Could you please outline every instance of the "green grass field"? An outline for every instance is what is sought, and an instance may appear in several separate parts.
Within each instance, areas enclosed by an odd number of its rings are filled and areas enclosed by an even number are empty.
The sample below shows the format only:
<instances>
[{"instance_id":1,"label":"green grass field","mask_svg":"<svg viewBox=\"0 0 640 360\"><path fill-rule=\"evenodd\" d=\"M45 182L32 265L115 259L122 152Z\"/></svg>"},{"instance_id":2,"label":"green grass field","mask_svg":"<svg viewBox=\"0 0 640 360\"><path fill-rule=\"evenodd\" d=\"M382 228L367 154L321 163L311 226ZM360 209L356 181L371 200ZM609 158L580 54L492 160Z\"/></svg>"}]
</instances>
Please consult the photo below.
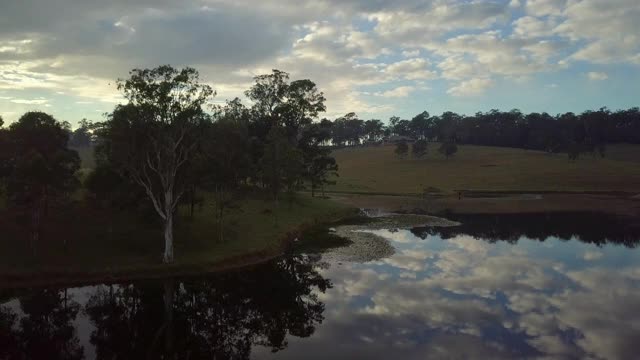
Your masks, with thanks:
<instances>
[{"instance_id":1,"label":"green grass field","mask_svg":"<svg viewBox=\"0 0 640 360\"><path fill-rule=\"evenodd\" d=\"M427 157L416 159L409 156L401 160L394 153L395 146L364 147L339 149L333 152L339 166L339 177L336 184L328 189L335 191L372 193L407 194L420 194L425 188L432 187L445 192L457 190L518 191L619 191L640 192L640 145L612 145L607 148L608 157L602 158L584 155L574 162L569 162L566 154L548 154L543 152L519 149L465 145L460 146L457 154L448 160L436 151L440 144L430 143Z\"/></svg>"}]
</instances>

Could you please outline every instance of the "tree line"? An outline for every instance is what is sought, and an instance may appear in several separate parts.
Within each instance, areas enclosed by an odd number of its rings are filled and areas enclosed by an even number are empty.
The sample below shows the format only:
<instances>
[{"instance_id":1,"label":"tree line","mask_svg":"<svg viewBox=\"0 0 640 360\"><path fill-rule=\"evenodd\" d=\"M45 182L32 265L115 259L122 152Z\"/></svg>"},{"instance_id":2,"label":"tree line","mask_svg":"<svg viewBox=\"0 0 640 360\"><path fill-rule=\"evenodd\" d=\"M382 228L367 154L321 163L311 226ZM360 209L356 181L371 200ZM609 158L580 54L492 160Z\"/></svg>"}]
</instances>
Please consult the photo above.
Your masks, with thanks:
<instances>
[{"instance_id":1,"label":"tree line","mask_svg":"<svg viewBox=\"0 0 640 360\"><path fill-rule=\"evenodd\" d=\"M408 120L394 116L389 119L387 124L378 119L362 120L354 113L348 113L332 122L324 118L320 124L329 135L332 145L341 147L365 144L373 144L395 137L407 137L413 140L437 141L443 143L494 146L540 150L552 153L567 152L573 159L582 153L597 153L604 156L607 143L640 143L640 108L634 107L626 110L611 111L607 108L575 114L570 112L553 116L545 112L525 114L516 109L507 112L493 109L487 112L479 112L474 115L463 115L448 111L434 117L425 111Z\"/></svg>"},{"instance_id":2,"label":"tree line","mask_svg":"<svg viewBox=\"0 0 640 360\"><path fill-rule=\"evenodd\" d=\"M127 79L119 79L116 85L128 102L116 106L103 122L93 123L85 122L74 132L47 113L29 112L0 133L0 176L9 204L27 210L34 235L33 240L37 240L42 217L54 199L59 203L68 202L73 191L80 185L76 173L80 166L78 153L68 148L70 140L94 141L96 167L87 175L84 183L92 200L104 207L120 209L146 198L164 225L164 250L163 261L168 263L174 261L173 246L174 215L178 205L194 201L197 189L214 193L222 222L222 214L232 195L242 187L256 187L270 193L277 207L282 193L290 196L307 184L313 195L337 174L337 165L328 148L321 145L327 142L319 124L313 121L325 108L325 97L312 81L306 79L290 81L287 73L275 69L271 74L256 76L254 84L245 93L252 106L246 106L237 98L222 105L212 104L215 93L211 87L200 80L198 72L192 68L177 69L166 65L151 69L133 69Z\"/></svg>"}]
</instances>

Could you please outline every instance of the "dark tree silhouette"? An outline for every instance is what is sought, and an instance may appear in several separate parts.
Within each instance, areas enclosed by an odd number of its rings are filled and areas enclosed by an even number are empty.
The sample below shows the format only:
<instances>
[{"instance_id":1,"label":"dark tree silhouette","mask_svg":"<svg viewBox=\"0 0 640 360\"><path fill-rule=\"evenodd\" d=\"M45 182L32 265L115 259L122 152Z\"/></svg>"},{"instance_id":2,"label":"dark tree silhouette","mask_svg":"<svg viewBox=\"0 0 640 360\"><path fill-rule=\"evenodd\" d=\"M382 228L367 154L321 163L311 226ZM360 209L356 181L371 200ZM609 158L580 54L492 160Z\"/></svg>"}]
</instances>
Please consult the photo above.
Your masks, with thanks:
<instances>
[{"instance_id":1,"label":"dark tree silhouette","mask_svg":"<svg viewBox=\"0 0 640 360\"><path fill-rule=\"evenodd\" d=\"M406 141L398 141L396 145L395 151L394 151L397 156L401 158L405 158L408 153L409 149L409 147Z\"/></svg>"},{"instance_id":2,"label":"dark tree silhouette","mask_svg":"<svg viewBox=\"0 0 640 360\"><path fill-rule=\"evenodd\" d=\"M338 166L334 158L330 156L331 150L322 144L329 140L330 134L319 124L310 124L303 131L299 142L299 146L302 152L303 158L305 178L310 184L311 188L312 196L315 196L315 191L319 188L324 190L324 185L335 183L332 178L337 176Z\"/></svg>"},{"instance_id":3,"label":"dark tree silhouette","mask_svg":"<svg viewBox=\"0 0 640 360\"><path fill-rule=\"evenodd\" d=\"M35 252L35 245L40 235L42 220L46 215L51 204L66 201L79 182L74 175L79 168L80 162L77 152L67 149L68 134L61 124L48 114L40 112L27 112L17 122L12 124L4 135L3 145L6 151L2 167L2 172L6 178L6 191L11 204L24 214L28 214L32 231L31 247Z\"/></svg>"},{"instance_id":4,"label":"dark tree silhouette","mask_svg":"<svg viewBox=\"0 0 640 360\"><path fill-rule=\"evenodd\" d=\"M381 120L375 119L371 119L364 122L363 130L365 135L367 136L367 140L371 142L375 142L379 140L384 134L384 125Z\"/></svg>"},{"instance_id":5,"label":"dark tree silhouette","mask_svg":"<svg viewBox=\"0 0 640 360\"><path fill-rule=\"evenodd\" d=\"M428 143L426 140L420 139L412 144L412 156L417 157L415 158L420 158L426 155L428 150Z\"/></svg>"},{"instance_id":6,"label":"dark tree silhouette","mask_svg":"<svg viewBox=\"0 0 640 360\"><path fill-rule=\"evenodd\" d=\"M445 228L430 227L413 229L412 232L418 236L424 238L429 235L437 235L445 239L451 238L463 234L470 235L476 238L491 242L504 241L516 243L523 237L544 241L551 236L564 241L576 240L597 245L618 244L633 248L637 247L640 237L640 227L636 224L623 217L593 212L569 212L567 213L533 213L511 214L448 214L447 218L461 222L460 226Z\"/></svg>"},{"instance_id":7,"label":"dark tree silhouette","mask_svg":"<svg viewBox=\"0 0 640 360\"><path fill-rule=\"evenodd\" d=\"M259 182L268 185L277 207L279 193L284 190L291 194L300 187L305 173L305 166L300 141L303 131L317 118L318 114L325 111L325 101L324 94L318 90L314 82L306 79L289 82L289 73L277 70L273 70L271 74L261 75L254 78L255 84L244 93L254 103L250 110L250 119L249 134L252 139L252 158L255 164L255 172L254 177L258 177Z\"/></svg>"},{"instance_id":8,"label":"dark tree silhouette","mask_svg":"<svg viewBox=\"0 0 640 360\"><path fill-rule=\"evenodd\" d=\"M78 360L84 358L84 349L80 345L73 322L79 313L80 305L69 296L65 290L37 290L19 299L20 307L23 314L19 316L7 307L0 307L0 358L7 359L45 359Z\"/></svg>"},{"instance_id":9,"label":"dark tree silhouette","mask_svg":"<svg viewBox=\"0 0 640 360\"><path fill-rule=\"evenodd\" d=\"M438 151L448 159L448 158L456 153L458 149L456 143L451 141L446 141L448 142L443 142L439 148Z\"/></svg>"},{"instance_id":10,"label":"dark tree silhouette","mask_svg":"<svg viewBox=\"0 0 640 360\"><path fill-rule=\"evenodd\" d=\"M69 146L78 147L87 147L91 145L91 131L92 123L86 120L87 119L82 119L79 124L78 129L74 130L71 134L69 142Z\"/></svg>"},{"instance_id":11,"label":"dark tree silhouette","mask_svg":"<svg viewBox=\"0 0 640 360\"><path fill-rule=\"evenodd\" d=\"M387 125L378 130L377 120L368 120L360 124L350 124L347 120L356 115L352 113L335 120L331 127L333 144L337 146L354 145L360 144L361 139L373 140L384 134L384 136L397 135L442 142L453 141L457 144L466 144L509 147L538 150L550 153L569 152L573 144L578 144L581 153L605 156L607 143L640 143L640 110L638 107L613 112L606 108L602 108L597 111L586 111L580 114L566 113L553 116L545 112L524 114L518 108L506 112L494 109L469 116L448 111L438 116L431 116L425 111L406 121L394 115L389 120Z\"/></svg>"},{"instance_id":12,"label":"dark tree silhouette","mask_svg":"<svg viewBox=\"0 0 640 360\"><path fill-rule=\"evenodd\" d=\"M187 168L196 151L208 118L202 109L215 93L208 85L200 84L198 72L190 67L178 70L168 66L162 66L152 69L133 69L128 80L118 80L118 86L130 104L117 106L102 130L104 146L108 147L109 162L117 172L141 186L152 203L157 213L164 222L164 251L163 262L168 263L173 262L173 216L180 199L188 188Z\"/></svg>"}]
</instances>

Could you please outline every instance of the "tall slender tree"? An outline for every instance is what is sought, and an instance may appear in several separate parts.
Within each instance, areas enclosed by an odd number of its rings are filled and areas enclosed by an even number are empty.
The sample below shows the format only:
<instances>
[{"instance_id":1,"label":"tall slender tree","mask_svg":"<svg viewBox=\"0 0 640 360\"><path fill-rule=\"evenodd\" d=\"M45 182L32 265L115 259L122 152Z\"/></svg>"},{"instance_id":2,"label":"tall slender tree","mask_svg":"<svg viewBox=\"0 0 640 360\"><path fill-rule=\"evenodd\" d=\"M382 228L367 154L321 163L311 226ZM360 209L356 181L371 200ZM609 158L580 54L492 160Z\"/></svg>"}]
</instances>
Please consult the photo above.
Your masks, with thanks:
<instances>
[{"instance_id":1,"label":"tall slender tree","mask_svg":"<svg viewBox=\"0 0 640 360\"><path fill-rule=\"evenodd\" d=\"M134 69L127 80L118 79L118 88L129 102L127 105L120 105L114 110L105 126L103 140L108 148L111 164L122 174L141 186L152 203L157 213L164 223L164 250L163 261L168 264L174 261L173 228L173 219L176 208L188 185L187 167L197 151L203 128L209 120L203 109L215 94L211 87L200 82L197 70L187 67L179 70L166 65L151 69Z\"/></svg>"}]
</instances>

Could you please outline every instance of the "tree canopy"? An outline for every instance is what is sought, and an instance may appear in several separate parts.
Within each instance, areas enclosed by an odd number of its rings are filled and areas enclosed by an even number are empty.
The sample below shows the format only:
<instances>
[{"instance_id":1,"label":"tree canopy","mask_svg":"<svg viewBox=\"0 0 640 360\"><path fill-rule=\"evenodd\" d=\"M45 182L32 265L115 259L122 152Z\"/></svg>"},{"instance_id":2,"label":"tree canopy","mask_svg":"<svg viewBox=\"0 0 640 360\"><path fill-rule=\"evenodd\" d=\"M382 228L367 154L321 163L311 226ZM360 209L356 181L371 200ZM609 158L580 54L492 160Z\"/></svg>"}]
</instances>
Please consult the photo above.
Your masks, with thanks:
<instances>
[{"instance_id":1,"label":"tree canopy","mask_svg":"<svg viewBox=\"0 0 640 360\"><path fill-rule=\"evenodd\" d=\"M5 178L7 196L11 204L29 216L33 234L33 240L38 240L41 222L51 204L66 200L71 193L79 183L75 175L80 166L80 159L76 152L67 148L68 138L68 133L61 123L50 115L42 112L27 112L16 122L11 124L7 130L2 131L0 142L3 149L0 168L2 168L1 175Z\"/></svg>"},{"instance_id":2,"label":"tree canopy","mask_svg":"<svg viewBox=\"0 0 640 360\"><path fill-rule=\"evenodd\" d=\"M175 69L166 65L151 69L133 69L128 79L118 79L118 88L129 102L125 105L118 105L104 124L101 130L103 145L108 148L109 163L119 173L142 187L157 213L164 223L165 250L163 258L164 262L173 262L173 215L180 200L188 187L190 179L187 175L189 162L194 157L209 117L203 109L215 94L211 87L200 82L198 72L192 68Z\"/></svg>"}]
</instances>

